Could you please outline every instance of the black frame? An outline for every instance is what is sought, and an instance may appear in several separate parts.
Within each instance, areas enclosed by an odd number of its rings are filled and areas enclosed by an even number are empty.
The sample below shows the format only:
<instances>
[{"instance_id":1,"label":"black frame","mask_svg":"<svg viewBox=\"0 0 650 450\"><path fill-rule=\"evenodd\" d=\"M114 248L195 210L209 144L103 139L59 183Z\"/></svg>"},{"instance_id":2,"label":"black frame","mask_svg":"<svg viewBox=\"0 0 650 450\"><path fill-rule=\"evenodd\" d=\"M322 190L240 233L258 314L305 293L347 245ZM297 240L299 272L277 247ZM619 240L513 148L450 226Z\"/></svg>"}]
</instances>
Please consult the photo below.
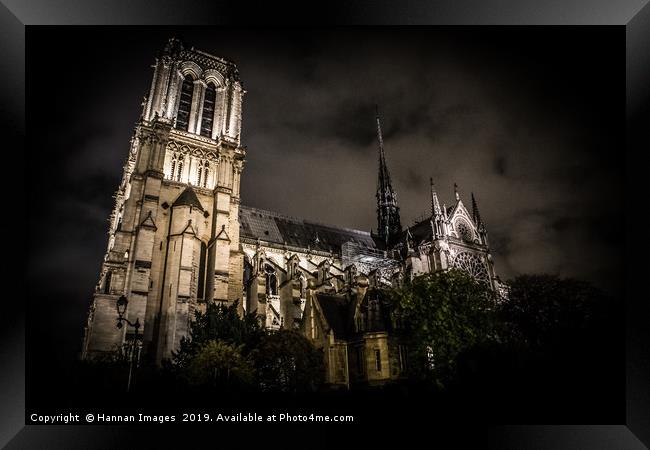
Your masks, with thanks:
<instances>
[{"instance_id":1,"label":"black frame","mask_svg":"<svg viewBox=\"0 0 650 450\"><path fill-rule=\"evenodd\" d=\"M643 189L633 181L643 180L641 165L635 164L643 149L650 148L650 138L645 130L650 122L650 53L650 9L645 0L608 2L578 0L544 4L531 0L516 0L504 2L477 0L454 2L450 0L433 3L407 2L390 11L388 2L361 1L354 4L322 3L318 16L307 14L299 18L300 11L289 6L257 4L253 7L242 3L198 1L188 2L135 0L128 3L93 0L83 2L38 0L26 4L16 1L0 6L0 46L2 89L0 108L3 127L9 125L3 136L15 140L13 148L24 147L25 131L25 26L43 24L201 24L222 25L235 24L245 17L252 24L294 25L313 22L335 24L471 24L494 25L535 24L605 24L625 26L627 38L627 110L628 138L626 153L628 173L626 211L644 204ZM626 424L553 426L539 425L489 427L483 441L490 448L641 448L650 444L650 351L647 323L648 308L644 293L637 280L643 280L641 263L629 265L627 276L626 308L627 326L627 405ZM24 339L24 306L21 301L24 283L4 283L16 291L4 295L2 342L4 346L1 379L2 423L0 427L0 444L13 448L112 448L126 445L121 432L128 427L108 426L25 426ZM171 438L168 427L157 426L155 435L147 432L146 445L158 440L170 445L181 437ZM24 280L19 271L26 265L10 264L4 272L7 280ZM632 259L632 219L626 214L626 240L628 256ZM16 167L24 167L21 152L11 152ZM17 170L15 184L19 189L25 180ZM230 432L222 426L219 431L211 427L206 433ZM641 254L644 242L634 242ZM311 427L312 433L322 434L322 430ZM8 234L12 224L5 222Z\"/></svg>"}]
</instances>

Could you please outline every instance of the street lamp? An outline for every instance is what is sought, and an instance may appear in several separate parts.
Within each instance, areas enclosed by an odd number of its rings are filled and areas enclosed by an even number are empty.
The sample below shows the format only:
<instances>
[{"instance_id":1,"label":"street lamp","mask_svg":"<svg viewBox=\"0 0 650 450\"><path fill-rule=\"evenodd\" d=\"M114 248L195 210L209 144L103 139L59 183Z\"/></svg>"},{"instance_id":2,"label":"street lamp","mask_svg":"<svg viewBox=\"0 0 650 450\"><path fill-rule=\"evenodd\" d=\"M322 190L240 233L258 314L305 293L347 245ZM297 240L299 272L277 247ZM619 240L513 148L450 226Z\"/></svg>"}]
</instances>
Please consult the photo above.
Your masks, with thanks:
<instances>
[{"instance_id":1,"label":"street lamp","mask_svg":"<svg viewBox=\"0 0 650 450\"><path fill-rule=\"evenodd\" d=\"M139 318L133 323L124 316L128 304L128 300L126 296L122 295L117 299L116 305L118 316L116 325L119 330L124 326L123 322L126 322L130 326L134 327L135 331L135 335L132 341L131 352L129 360L129 374L127 384L127 393L130 389L133 369L134 359L136 359L136 348L138 345L138 336L140 325ZM136 367L137 365L137 359L136 361Z\"/></svg>"}]
</instances>

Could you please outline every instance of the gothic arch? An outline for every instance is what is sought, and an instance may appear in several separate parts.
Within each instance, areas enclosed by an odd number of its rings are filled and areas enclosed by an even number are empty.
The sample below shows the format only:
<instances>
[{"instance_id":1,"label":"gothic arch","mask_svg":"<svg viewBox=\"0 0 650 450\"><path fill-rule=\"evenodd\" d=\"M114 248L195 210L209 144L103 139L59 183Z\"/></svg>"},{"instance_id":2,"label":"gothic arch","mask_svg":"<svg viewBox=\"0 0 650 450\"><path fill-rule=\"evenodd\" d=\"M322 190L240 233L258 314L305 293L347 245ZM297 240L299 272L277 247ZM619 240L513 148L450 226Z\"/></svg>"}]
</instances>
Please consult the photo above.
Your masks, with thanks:
<instances>
[{"instance_id":1,"label":"gothic arch","mask_svg":"<svg viewBox=\"0 0 650 450\"><path fill-rule=\"evenodd\" d=\"M171 155L169 179L173 181L182 181L183 175L183 169L185 165L185 155L180 152L173 152Z\"/></svg>"},{"instance_id":2,"label":"gothic arch","mask_svg":"<svg viewBox=\"0 0 650 450\"><path fill-rule=\"evenodd\" d=\"M267 295L278 295L278 280L277 273L274 267L270 263L265 263L264 267L264 271L266 279L266 289Z\"/></svg>"},{"instance_id":3,"label":"gothic arch","mask_svg":"<svg viewBox=\"0 0 650 450\"><path fill-rule=\"evenodd\" d=\"M217 105L217 85L212 81L208 81L204 89L203 101L201 106L202 112L202 117L199 131L201 136L209 137L211 139L214 125L214 117Z\"/></svg>"},{"instance_id":4,"label":"gothic arch","mask_svg":"<svg viewBox=\"0 0 650 450\"><path fill-rule=\"evenodd\" d=\"M190 75L194 81L199 80L203 72L200 66L194 62L190 61L184 61L180 66L179 70L183 78L188 76L186 75Z\"/></svg>"},{"instance_id":5,"label":"gothic arch","mask_svg":"<svg viewBox=\"0 0 650 450\"><path fill-rule=\"evenodd\" d=\"M225 80L222 74L215 69L207 69L203 74L203 78L206 83L213 83L217 90L225 87Z\"/></svg>"},{"instance_id":6,"label":"gothic arch","mask_svg":"<svg viewBox=\"0 0 650 450\"><path fill-rule=\"evenodd\" d=\"M176 114L175 125L176 128L184 131L189 131L189 127L192 110L192 106L194 94L194 79L191 73L189 72L182 77L180 84L180 88L178 106Z\"/></svg>"},{"instance_id":7,"label":"gothic arch","mask_svg":"<svg viewBox=\"0 0 650 450\"><path fill-rule=\"evenodd\" d=\"M211 187L209 182L211 174L213 169L210 165L209 160L201 159L197 161L196 185L199 187L206 188Z\"/></svg>"}]
</instances>

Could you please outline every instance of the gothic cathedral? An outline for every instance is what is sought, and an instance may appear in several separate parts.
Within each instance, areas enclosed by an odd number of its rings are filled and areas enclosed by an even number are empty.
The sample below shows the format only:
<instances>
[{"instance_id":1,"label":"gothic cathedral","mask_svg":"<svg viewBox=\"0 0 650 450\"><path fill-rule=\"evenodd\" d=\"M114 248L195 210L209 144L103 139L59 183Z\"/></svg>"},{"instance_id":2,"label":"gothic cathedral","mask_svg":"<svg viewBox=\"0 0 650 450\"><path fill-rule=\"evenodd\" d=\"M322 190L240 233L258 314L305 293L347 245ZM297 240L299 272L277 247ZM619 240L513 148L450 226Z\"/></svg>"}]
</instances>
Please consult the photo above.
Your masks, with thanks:
<instances>
[{"instance_id":1,"label":"gothic cathedral","mask_svg":"<svg viewBox=\"0 0 650 450\"><path fill-rule=\"evenodd\" d=\"M331 226L241 205L239 188L246 152L240 141L243 98L245 91L234 63L185 45L172 38L156 58L152 83L133 136L110 220L108 245L86 325L82 357L90 358L112 350L133 338L131 327L116 328L116 301L123 296L129 299L125 317L133 322L139 320L144 354L157 363L169 358L189 329L194 312L210 302L237 303L240 312L255 313L268 329L290 328L298 330L324 351L328 383L350 386L353 382L377 383L399 377L403 348L390 336L390 328L380 312L379 290L424 273L456 267L464 270L496 291L504 290L494 271L486 229L473 196L470 209L466 208L456 187L452 206L442 205L431 180L431 216L404 229L385 157L380 118L376 117L379 146L379 170L377 188L377 233Z\"/></svg>"}]
</instances>

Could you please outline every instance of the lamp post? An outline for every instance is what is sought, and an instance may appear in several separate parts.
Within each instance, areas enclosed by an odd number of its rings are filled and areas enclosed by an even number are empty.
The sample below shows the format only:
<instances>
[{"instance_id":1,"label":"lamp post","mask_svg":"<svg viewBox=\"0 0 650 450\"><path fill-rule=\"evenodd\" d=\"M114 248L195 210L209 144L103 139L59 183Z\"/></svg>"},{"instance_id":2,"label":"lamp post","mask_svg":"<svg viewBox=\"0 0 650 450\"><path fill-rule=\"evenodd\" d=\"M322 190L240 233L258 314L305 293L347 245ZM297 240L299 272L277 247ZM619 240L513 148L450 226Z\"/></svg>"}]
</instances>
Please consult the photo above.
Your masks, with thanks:
<instances>
[{"instance_id":1,"label":"lamp post","mask_svg":"<svg viewBox=\"0 0 650 450\"><path fill-rule=\"evenodd\" d=\"M135 335L132 342L131 352L129 360L129 374L127 384L127 392L129 392L131 384L134 361L138 344L138 336L140 325L139 318L133 323L124 316L128 303L128 298L122 294L117 301L116 304L118 315L116 327L120 330L123 326L123 322L125 322L130 326L134 327L135 331Z\"/></svg>"}]
</instances>

